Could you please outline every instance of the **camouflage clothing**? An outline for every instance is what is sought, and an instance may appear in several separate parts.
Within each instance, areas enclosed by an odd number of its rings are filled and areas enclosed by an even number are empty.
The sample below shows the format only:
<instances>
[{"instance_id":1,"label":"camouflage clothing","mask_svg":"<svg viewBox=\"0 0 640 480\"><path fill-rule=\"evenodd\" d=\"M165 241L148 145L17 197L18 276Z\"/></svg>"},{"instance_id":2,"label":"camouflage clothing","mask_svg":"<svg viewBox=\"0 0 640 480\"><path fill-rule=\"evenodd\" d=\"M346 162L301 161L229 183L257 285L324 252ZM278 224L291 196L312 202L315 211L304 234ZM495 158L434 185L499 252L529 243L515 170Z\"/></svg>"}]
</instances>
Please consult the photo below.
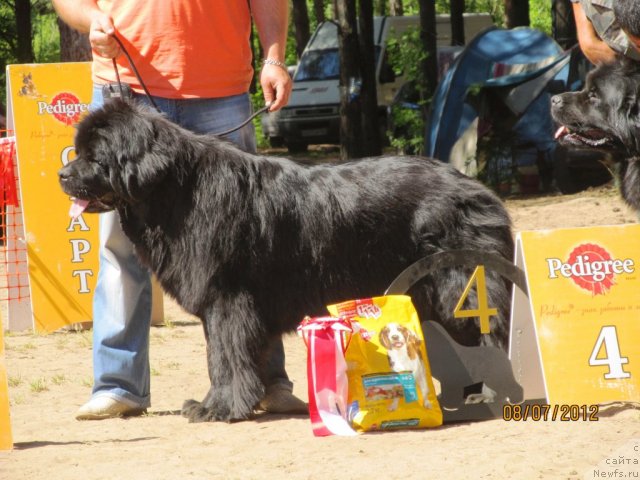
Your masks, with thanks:
<instances>
[{"instance_id":1,"label":"camouflage clothing","mask_svg":"<svg viewBox=\"0 0 640 480\"><path fill-rule=\"evenodd\" d=\"M626 35L619 26L615 18L613 7L615 0L570 0L574 3L580 3L587 17L591 22L598 36L613 50L634 60L640 60L640 54L629 41Z\"/></svg>"}]
</instances>

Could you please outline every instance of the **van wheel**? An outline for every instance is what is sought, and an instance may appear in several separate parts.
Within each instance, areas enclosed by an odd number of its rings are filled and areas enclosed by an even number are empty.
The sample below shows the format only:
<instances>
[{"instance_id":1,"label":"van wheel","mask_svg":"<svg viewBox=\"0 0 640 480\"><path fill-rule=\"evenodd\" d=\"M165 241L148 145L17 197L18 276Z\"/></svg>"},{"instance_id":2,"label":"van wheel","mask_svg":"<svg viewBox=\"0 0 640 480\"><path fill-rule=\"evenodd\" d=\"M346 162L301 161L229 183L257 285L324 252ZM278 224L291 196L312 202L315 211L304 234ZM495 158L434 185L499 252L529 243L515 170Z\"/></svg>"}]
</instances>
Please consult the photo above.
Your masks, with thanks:
<instances>
[{"instance_id":1,"label":"van wheel","mask_svg":"<svg viewBox=\"0 0 640 480\"><path fill-rule=\"evenodd\" d=\"M308 144L303 142L289 142L288 141L287 146L289 153L299 153L306 152L308 148Z\"/></svg>"},{"instance_id":2,"label":"van wheel","mask_svg":"<svg viewBox=\"0 0 640 480\"><path fill-rule=\"evenodd\" d=\"M284 141L282 137L274 136L268 138L270 146L275 148L279 148L284 146Z\"/></svg>"}]
</instances>

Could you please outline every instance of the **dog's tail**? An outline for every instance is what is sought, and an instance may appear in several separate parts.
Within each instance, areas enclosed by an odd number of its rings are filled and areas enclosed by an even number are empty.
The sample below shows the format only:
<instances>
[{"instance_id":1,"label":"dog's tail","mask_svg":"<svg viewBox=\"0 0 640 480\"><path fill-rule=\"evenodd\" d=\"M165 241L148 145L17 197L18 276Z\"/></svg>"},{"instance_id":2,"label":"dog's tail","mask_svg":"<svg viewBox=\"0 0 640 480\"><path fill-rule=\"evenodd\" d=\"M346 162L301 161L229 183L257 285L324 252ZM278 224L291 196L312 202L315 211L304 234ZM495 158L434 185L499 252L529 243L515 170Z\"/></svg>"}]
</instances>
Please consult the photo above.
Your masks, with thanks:
<instances>
[{"instance_id":1,"label":"dog's tail","mask_svg":"<svg viewBox=\"0 0 640 480\"><path fill-rule=\"evenodd\" d=\"M456 218L451 220L458 224L457 240L447 242L455 248L477 252L478 260L465 258L465 261L451 262L443 268L432 273L410 291L422 320L434 320L440 322L457 342L465 346L488 345L494 346L507 350L508 344L512 284L510 280L491 268L485 268L486 300L488 308L497 308L497 314L490 317L490 334L481 334L479 317L454 318L454 311L468 284L477 264L483 261L485 254L490 253L502 257L509 263L513 262L514 244L509 216L499 200L491 195L484 194L474 202L460 207L456 212ZM478 308L477 283L470 288L460 310L474 310ZM440 246L439 251L446 250Z\"/></svg>"},{"instance_id":2,"label":"dog's tail","mask_svg":"<svg viewBox=\"0 0 640 480\"><path fill-rule=\"evenodd\" d=\"M498 347L506 351L508 347L509 337L509 326L511 303L511 282L495 272L489 270L485 270L487 308L496 308L497 314L489 317L490 334L481 334L480 318L474 316L455 318L454 311L475 269L464 267L450 267L433 273L427 276L409 291L422 321L427 320L437 321L443 325L454 340L463 345L468 346L486 345ZM477 310L478 306L478 296L476 288L471 288L468 292L462 305L461 311Z\"/></svg>"}]
</instances>

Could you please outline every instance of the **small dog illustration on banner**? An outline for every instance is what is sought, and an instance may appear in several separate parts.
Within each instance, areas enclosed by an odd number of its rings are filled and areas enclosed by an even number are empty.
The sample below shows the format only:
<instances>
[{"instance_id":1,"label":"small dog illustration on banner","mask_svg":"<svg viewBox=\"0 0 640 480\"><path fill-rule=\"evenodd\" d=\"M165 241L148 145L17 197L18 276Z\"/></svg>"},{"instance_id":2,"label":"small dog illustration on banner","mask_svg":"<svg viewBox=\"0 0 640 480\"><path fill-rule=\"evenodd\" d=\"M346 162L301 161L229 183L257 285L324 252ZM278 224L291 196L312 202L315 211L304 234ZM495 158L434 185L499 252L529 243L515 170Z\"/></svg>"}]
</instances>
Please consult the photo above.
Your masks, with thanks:
<instances>
[{"instance_id":1,"label":"small dog illustration on banner","mask_svg":"<svg viewBox=\"0 0 640 480\"><path fill-rule=\"evenodd\" d=\"M23 85L18 92L18 96L25 96L31 98L37 98L41 97L37 90L33 81L32 73L23 74Z\"/></svg>"}]
</instances>

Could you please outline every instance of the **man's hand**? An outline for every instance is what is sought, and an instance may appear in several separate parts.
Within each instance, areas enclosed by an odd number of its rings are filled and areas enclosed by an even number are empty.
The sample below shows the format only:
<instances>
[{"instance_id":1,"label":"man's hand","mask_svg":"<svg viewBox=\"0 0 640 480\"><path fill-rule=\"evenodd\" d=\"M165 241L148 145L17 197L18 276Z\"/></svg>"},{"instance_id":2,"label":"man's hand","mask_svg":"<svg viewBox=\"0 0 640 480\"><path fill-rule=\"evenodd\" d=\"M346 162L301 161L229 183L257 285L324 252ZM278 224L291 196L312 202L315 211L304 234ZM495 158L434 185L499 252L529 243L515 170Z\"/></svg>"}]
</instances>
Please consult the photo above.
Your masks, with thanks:
<instances>
[{"instance_id":1,"label":"man's hand","mask_svg":"<svg viewBox=\"0 0 640 480\"><path fill-rule=\"evenodd\" d=\"M260 76L260 81L263 91L265 101L267 104L272 103L268 111L277 111L288 103L289 97L292 87L292 81L288 72L280 66L268 64L264 64Z\"/></svg>"},{"instance_id":2,"label":"man's hand","mask_svg":"<svg viewBox=\"0 0 640 480\"><path fill-rule=\"evenodd\" d=\"M111 17L101 12L96 12L92 15L89 30L89 39L92 49L98 55L107 58L116 58L120 53L120 46L114 38L115 29Z\"/></svg>"}]
</instances>

